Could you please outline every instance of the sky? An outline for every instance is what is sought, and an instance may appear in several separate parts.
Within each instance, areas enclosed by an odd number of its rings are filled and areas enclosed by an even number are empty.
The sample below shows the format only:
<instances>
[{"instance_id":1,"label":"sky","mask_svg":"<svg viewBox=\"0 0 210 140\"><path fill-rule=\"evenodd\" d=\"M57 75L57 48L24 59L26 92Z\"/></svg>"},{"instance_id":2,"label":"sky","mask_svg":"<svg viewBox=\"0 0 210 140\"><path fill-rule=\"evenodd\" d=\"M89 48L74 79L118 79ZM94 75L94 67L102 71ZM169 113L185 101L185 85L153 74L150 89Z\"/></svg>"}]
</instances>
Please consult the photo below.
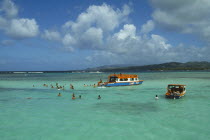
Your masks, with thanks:
<instances>
[{"instance_id":1,"label":"sky","mask_svg":"<svg viewBox=\"0 0 210 140\"><path fill-rule=\"evenodd\" d=\"M0 71L55 71L84 69L108 65L141 65L156 64L170 62L208 61L210 61L210 1L208 0L119 0L39 0L0 0Z\"/></svg>"}]
</instances>

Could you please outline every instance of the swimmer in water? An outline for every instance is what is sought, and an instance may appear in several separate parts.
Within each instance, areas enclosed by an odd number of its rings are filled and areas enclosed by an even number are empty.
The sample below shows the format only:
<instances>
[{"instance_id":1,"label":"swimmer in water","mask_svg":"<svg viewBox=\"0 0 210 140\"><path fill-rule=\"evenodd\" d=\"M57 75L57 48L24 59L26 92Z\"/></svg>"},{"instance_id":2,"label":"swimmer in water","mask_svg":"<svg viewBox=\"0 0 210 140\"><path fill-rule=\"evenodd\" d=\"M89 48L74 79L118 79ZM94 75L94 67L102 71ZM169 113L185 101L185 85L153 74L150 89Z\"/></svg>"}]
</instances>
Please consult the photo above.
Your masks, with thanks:
<instances>
[{"instance_id":1,"label":"swimmer in water","mask_svg":"<svg viewBox=\"0 0 210 140\"><path fill-rule=\"evenodd\" d=\"M74 89L74 87L71 83L70 85L70 89Z\"/></svg>"},{"instance_id":2,"label":"swimmer in water","mask_svg":"<svg viewBox=\"0 0 210 140\"><path fill-rule=\"evenodd\" d=\"M98 99L101 99L101 97L102 96L98 95Z\"/></svg>"},{"instance_id":3,"label":"swimmer in water","mask_svg":"<svg viewBox=\"0 0 210 140\"><path fill-rule=\"evenodd\" d=\"M159 99L157 94L155 97L156 101L157 100Z\"/></svg>"},{"instance_id":4,"label":"swimmer in water","mask_svg":"<svg viewBox=\"0 0 210 140\"><path fill-rule=\"evenodd\" d=\"M79 99L81 99L81 95L79 95Z\"/></svg>"},{"instance_id":5,"label":"swimmer in water","mask_svg":"<svg viewBox=\"0 0 210 140\"><path fill-rule=\"evenodd\" d=\"M60 92L57 96L62 96Z\"/></svg>"},{"instance_id":6,"label":"swimmer in water","mask_svg":"<svg viewBox=\"0 0 210 140\"><path fill-rule=\"evenodd\" d=\"M73 100L77 98L75 96L73 92L72 96L72 100Z\"/></svg>"}]
</instances>

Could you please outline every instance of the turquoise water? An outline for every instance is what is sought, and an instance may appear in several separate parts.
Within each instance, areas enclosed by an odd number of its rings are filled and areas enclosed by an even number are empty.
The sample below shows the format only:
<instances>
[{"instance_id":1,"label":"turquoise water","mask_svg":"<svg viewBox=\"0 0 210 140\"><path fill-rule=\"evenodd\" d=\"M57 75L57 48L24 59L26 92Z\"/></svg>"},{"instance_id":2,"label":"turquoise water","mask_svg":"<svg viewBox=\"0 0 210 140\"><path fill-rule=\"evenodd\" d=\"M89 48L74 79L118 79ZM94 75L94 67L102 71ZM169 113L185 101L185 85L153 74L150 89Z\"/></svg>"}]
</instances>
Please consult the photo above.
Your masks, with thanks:
<instances>
[{"instance_id":1,"label":"turquoise water","mask_svg":"<svg viewBox=\"0 0 210 140\"><path fill-rule=\"evenodd\" d=\"M101 79L105 81L110 73L66 73L34 74L0 74L0 139L3 140L64 140L82 140L86 139L97 140L106 140L110 139L119 140L129 140L142 139L149 140L153 139L170 140L178 140L182 139L191 140L205 140L210 139L210 72L170 72L166 73L162 72L158 73L136 73L144 80L143 85L135 86L100 88L95 88L92 86L84 87L83 84L92 85ZM173 100L169 99L165 99L164 95L166 91L166 86L173 83L176 84L187 84L187 91L186 96L180 99ZM65 90L57 90L49 87L44 87L43 84L54 84L65 85ZM81 95L82 99L71 100L72 92L77 96ZM74 85L74 90L69 88L70 83ZM156 93L159 97L159 100L155 100ZM101 100L96 99L98 95L101 95ZM56 96L59 92L63 95L60 97Z\"/></svg>"}]
</instances>

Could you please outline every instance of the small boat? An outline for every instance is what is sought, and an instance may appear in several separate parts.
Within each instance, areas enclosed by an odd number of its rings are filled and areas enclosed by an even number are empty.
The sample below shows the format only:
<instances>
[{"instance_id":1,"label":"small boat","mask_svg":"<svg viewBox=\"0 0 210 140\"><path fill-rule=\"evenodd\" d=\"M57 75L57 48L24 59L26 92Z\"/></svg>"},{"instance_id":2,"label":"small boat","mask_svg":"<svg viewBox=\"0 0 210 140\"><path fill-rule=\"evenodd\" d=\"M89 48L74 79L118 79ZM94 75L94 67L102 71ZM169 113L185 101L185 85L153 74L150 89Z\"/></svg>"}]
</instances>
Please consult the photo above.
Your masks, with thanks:
<instances>
[{"instance_id":1,"label":"small boat","mask_svg":"<svg viewBox=\"0 0 210 140\"><path fill-rule=\"evenodd\" d=\"M178 99L185 95L186 93L186 85L176 84L169 84L167 88L167 90L166 95L165 93L166 98Z\"/></svg>"},{"instance_id":2,"label":"small boat","mask_svg":"<svg viewBox=\"0 0 210 140\"><path fill-rule=\"evenodd\" d=\"M112 74L108 76L108 81L103 83L101 79L98 83L98 86L112 87L113 86L125 86L138 85L142 84L143 80L139 80L138 75L134 74L123 74L119 73L121 74Z\"/></svg>"}]
</instances>

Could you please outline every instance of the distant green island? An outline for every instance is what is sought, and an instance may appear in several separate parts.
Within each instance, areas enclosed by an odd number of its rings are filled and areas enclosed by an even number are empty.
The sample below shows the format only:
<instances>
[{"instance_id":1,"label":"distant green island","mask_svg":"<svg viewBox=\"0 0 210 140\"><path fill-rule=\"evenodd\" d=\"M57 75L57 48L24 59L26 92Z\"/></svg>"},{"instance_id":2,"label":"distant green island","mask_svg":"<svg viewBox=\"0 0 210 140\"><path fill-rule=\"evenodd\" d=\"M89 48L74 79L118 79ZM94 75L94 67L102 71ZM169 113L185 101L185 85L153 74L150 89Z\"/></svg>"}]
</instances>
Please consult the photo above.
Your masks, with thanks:
<instances>
[{"instance_id":1,"label":"distant green island","mask_svg":"<svg viewBox=\"0 0 210 140\"><path fill-rule=\"evenodd\" d=\"M92 71L109 72L130 72L147 71L199 71L210 71L210 62L203 61L201 62L186 62L188 63L173 62L158 64L149 65L139 66L125 66L127 67L119 66L104 66L95 68L91 68L84 70L87 71Z\"/></svg>"},{"instance_id":2,"label":"distant green island","mask_svg":"<svg viewBox=\"0 0 210 140\"><path fill-rule=\"evenodd\" d=\"M138 66L134 66L116 65L109 65L93 68L89 68L81 70L77 70L51 71L12 71L0 71L0 74L8 73L17 73L15 74L22 73L62 73L85 72L140 72L145 71L143 72L152 71L210 71L210 62L203 61L201 62L186 62L188 63L173 62L158 64L148 65Z\"/></svg>"}]
</instances>

